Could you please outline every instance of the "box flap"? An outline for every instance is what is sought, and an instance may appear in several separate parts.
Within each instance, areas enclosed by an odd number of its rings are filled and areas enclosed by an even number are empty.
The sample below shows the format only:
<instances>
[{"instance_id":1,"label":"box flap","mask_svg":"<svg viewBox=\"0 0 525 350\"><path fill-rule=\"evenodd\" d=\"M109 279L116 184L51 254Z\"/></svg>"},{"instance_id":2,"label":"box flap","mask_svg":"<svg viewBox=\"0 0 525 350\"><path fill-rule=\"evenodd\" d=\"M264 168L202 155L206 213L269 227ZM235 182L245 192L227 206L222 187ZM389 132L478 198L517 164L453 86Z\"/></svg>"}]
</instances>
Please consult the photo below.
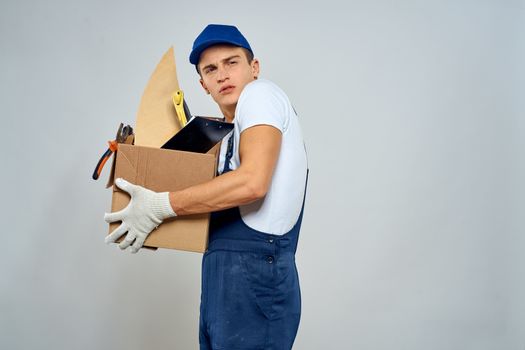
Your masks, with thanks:
<instances>
[{"instance_id":1,"label":"box flap","mask_svg":"<svg viewBox=\"0 0 525 350\"><path fill-rule=\"evenodd\" d=\"M135 130L135 145L153 147L159 148L175 134L181 129L175 109L172 102L172 94L179 89L173 47L171 47L164 55L151 76L142 96L136 119Z\"/></svg>"}]
</instances>

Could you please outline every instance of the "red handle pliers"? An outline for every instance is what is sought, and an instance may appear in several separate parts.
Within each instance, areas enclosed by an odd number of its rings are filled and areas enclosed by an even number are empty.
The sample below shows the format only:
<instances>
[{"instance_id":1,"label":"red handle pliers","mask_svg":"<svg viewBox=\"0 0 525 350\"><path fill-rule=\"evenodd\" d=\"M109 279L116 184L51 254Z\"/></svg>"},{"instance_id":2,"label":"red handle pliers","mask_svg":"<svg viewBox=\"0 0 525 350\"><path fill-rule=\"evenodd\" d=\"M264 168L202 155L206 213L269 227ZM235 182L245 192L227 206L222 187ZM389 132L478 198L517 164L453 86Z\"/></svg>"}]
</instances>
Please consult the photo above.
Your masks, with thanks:
<instances>
[{"instance_id":1,"label":"red handle pliers","mask_svg":"<svg viewBox=\"0 0 525 350\"><path fill-rule=\"evenodd\" d=\"M92 176L93 179L96 180L98 179L105 164L112 154L117 151L118 147L118 143L123 143L126 141L127 137L133 134L133 130L131 126L128 125L124 126L122 122L119 127L117 132L116 139L112 141L108 141L109 147L102 156L98 162Z\"/></svg>"}]
</instances>

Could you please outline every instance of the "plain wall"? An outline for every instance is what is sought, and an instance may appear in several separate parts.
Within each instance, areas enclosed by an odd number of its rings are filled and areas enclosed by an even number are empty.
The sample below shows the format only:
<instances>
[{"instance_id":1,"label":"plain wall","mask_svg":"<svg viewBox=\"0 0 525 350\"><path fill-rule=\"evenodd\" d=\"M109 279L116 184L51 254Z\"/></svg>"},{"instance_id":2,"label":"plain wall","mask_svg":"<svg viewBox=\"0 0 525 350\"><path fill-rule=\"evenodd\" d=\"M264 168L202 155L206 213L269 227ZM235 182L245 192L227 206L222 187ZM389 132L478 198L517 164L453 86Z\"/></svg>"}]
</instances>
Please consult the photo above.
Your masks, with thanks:
<instances>
[{"instance_id":1,"label":"plain wall","mask_svg":"<svg viewBox=\"0 0 525 350\"><path fill-rule=\"evenodd\" d=\"M193 40L208 23L236 24L247 37L261 62L262 76L274 81L288 93L300 116L309 154L310 182L297 260L302 284L303 314L295 349L496 350L525 350L524 166L525 6L522 1L277 1L25 1L5 0L0 3L0 84L2 167L0 283L0 349L197 349L201 255L167 250L133 255L103 243L108 229L102 214L109 210L110 192L104 188L109 171L107 166L98 182L91 180L92 170L120 122L133 124L144 87L160 58L174 44L179 81L194 114L219 115L216 105L202 90L193 66L187 61Z\"/></svg>"}]
</instances>

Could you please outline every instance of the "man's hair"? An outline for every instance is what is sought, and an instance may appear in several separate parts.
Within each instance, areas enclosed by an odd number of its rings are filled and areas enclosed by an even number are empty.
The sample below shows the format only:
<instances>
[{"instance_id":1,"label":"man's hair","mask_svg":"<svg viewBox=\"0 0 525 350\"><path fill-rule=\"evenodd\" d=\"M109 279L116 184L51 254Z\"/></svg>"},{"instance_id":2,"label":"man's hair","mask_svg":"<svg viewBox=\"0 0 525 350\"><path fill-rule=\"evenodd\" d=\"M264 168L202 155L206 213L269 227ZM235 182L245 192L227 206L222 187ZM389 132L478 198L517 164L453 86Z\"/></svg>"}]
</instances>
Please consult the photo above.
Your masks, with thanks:
<instances>
[{"instance_id":1,"label":"man's hair","mask_svg":"<svg viewBox=\"0 0 525 350\"><path fill-rule=\"evenodd\" d=\"M249 50L245 48L241 47L240 47L244 52L247 59L248 63L251 63L252 62L254 58L254 53ZM195 67L198 74L202 77L201 72L200 74L199 65L200 61L199 59L199 63L196 64ZM237 47L232 45L231 45L233 47Z\"/></svg>"}]
</instances>

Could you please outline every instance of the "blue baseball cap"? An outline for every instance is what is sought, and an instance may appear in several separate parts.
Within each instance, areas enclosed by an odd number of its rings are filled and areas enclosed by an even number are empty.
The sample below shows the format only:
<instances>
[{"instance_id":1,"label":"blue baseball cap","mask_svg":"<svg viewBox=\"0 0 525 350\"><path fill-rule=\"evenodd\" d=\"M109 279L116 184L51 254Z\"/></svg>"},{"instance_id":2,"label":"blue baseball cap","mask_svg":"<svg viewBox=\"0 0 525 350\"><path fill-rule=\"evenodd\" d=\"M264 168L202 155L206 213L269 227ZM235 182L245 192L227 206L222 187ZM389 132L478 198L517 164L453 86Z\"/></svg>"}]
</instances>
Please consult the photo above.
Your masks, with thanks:
<instances>
[{"instance_id":1,"label":"blue baseball cap","mask_svg":"<svg viewBox=\"0 0 525 350\"><path fill-rule=\"evenodd\" d=\"M211 46L219 44L229 44L247 49L253 54L253 52L247 40L235 26L215 24L210 24L205 28L195 40L193 46L189 59L191 64L197 65L200 59L201 53L206 49Z\"/></svg>"}]
</instances>

